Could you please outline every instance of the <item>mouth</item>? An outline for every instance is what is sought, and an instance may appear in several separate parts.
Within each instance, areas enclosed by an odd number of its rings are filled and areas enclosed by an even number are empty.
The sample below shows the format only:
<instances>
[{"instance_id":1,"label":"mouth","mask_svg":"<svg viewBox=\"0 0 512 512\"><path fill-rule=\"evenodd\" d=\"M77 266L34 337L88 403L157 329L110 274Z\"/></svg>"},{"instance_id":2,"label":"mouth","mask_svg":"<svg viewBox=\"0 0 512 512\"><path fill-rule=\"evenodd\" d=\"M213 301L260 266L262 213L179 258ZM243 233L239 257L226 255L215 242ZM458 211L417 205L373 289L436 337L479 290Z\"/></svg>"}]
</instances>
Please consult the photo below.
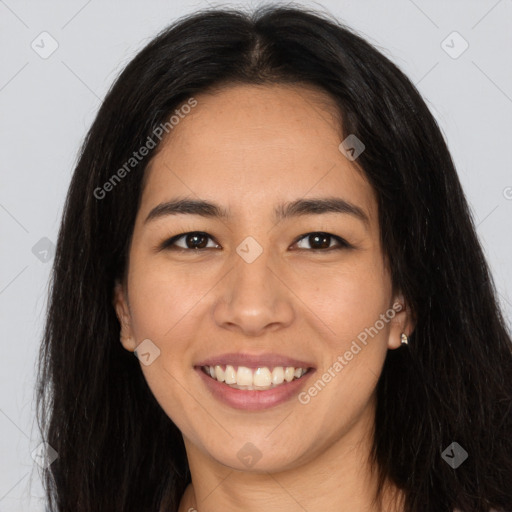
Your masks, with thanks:
<instances>
[{"instance_id":1,"label":"mouth","mask_svg":"<svg viewBox=\"0 0 512 512\"><path fill-rule=\"evenodd\" d=\"M293 398L296 398L315 372L315 368L307 366L257 366L253 367L231 364L216 364L214 365L202 365L194 367L200 379L211 396L220 403L233 409L249 411L262 411L286 403L294 403Z\"/></svg>"},{"instance_id":2,"label":"mouth","mask_svg":"<svg viewBox=\"0 0 512 512\"><path fill-rule=\"evenodd\" d=\"M307 373L312 371L313 367L275 366L260 366L255 368L226 364L228 365L204 365L199 367L202 372L212 379L220 383L223 383L233 389L249 391L263 391L273 389L304 377Z\"/></svg>"}]
</instances>

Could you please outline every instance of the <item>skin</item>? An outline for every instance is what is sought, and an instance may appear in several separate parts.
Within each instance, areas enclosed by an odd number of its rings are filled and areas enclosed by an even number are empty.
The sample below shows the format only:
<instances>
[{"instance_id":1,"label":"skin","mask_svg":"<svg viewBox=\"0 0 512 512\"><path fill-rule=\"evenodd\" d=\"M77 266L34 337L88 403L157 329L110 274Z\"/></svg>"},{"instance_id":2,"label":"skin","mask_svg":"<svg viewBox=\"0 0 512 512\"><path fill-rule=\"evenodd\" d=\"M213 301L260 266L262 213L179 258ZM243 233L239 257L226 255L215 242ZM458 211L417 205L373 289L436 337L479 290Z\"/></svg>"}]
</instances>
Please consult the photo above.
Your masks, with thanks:
<instances>
[{"instance_id":1,"label":"skin","mask_svg":"<svg viewBox=\"0 0 512 512\"><path fill-rule=\"evenodd\" d=\"M378 210L374 191L357 167L340 152L340 128L330 98L314 88L283 85L262 86L236 85L195 96L199 104L176 125L150 164L130 247L128 269L124 282L116 284L114 304L121 326L121 343L130 351L147 338L160 348L160 356L141 370L160 405L183 433L192 479L181 501L180 512L194 508L200 512L227 511L357 511L400 510L390 505L395 488L388 484L381 505L372 504L376 481L368 460L372 440L376 385L387 351L400 347L400 333L411 334L414 324L401 294L394 292L379 240ZM283 404L259 411L237 410L214 399L192 366L202 359L226 352L276 352L313 363L317 371L308 388L349 349L354 339L397 302L403 307L358 353L307 405L294 398ZM347 213L312 214L275 222L272 208L283 201L334 196L344 198L362 209L370 219L368 225ZM193 214L169 215L143 223L149 212L159 203L180 197L210 200L230 210L230 219L205 218ZM156 248L173 235L195 231L208 232L207 249L197 250L183 238L176 242L184 251ZM306 235L320 231L339 236L354 246L350 249L318 249ZM249 235L264 249L261 255L250 265L239 256L235 249ZM248 441L257 447L262 459L249 468L236 455ZM327 247L339 246L332 237Z\"/></svg>"}]
</instances>

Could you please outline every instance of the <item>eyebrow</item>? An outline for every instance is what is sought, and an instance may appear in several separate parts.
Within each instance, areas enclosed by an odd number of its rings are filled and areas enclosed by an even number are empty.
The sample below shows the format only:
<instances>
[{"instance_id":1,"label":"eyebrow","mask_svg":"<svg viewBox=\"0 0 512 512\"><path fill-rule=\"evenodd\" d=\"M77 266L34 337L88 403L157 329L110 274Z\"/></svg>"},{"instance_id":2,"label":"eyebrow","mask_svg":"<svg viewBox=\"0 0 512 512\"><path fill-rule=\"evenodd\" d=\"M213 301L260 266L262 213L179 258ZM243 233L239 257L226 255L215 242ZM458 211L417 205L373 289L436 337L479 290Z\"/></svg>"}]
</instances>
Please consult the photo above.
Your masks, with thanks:
<instances>
[{"instance_id":1,"label":"eyebrow","mask_svg":"<svg viewBox=\"0 0 512 512\"><path fill-rule=\"evenodd\" d=\"M317 215L329 213L333 213L348 214L360 220L368 227L370 223L369 218L362 208L344 199L337 197L321 197L323 198L300 199L290 202L279 204L274 209L274 216L277 221L295 217L310 215ZM212 218L229 219L230 215L229 211L214 203L203 200L189 199L177 199L159 204L150 211L143 224L145 224L152 220L170 215L195 215L207 218Z\"/></svg>"}]
</instances>

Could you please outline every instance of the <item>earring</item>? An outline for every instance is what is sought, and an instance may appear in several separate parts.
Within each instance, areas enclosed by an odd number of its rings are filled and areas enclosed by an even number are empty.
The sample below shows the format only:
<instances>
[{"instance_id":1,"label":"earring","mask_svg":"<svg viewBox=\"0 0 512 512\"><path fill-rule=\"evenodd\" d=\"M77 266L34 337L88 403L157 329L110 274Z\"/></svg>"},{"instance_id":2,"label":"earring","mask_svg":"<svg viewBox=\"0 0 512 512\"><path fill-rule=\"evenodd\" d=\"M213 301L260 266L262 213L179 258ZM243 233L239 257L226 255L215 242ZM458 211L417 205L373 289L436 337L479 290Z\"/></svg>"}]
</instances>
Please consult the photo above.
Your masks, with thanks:
<instances>
[{"instance_id":1,"label":"earring","mask_svg":"<svg viewBox=\"0 0 512 512\"><path fill-rule=\"evenodd\" d=\"M401 333L401 344L403 345L407 345L408 343L408 338L406 334L405 333Z\"/></svg>"}]
</instances>

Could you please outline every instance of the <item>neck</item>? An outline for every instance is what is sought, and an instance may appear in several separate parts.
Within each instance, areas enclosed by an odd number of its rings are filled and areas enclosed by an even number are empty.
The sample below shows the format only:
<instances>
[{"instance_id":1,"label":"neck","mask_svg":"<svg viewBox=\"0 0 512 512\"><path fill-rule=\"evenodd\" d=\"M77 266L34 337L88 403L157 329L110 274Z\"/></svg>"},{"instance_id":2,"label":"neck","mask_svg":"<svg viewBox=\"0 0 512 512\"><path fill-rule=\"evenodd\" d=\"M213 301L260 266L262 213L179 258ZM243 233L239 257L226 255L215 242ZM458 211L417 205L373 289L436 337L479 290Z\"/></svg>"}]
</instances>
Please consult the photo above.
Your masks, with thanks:
<instances>
[{"instance_id":1,"label":"neck","mask_svg":"<svg viewBox=\"0 0 512 512\"><path fill-rule=\"evenodd\" d=\"M242 510L247 512L305 510L312 512L335 510L339 512L392 512L397 512L401 510L394 498L400 498L398 490L388 482L377 500L377 473L370 463L370 455L373 432L373 413L362 418L346 433L308 461L280 472L254 471L239 471L221 464L207 455L185 438L185 443L192 479L183 496L178 512L226 512Z\"/></svg>"}]
</instances>

